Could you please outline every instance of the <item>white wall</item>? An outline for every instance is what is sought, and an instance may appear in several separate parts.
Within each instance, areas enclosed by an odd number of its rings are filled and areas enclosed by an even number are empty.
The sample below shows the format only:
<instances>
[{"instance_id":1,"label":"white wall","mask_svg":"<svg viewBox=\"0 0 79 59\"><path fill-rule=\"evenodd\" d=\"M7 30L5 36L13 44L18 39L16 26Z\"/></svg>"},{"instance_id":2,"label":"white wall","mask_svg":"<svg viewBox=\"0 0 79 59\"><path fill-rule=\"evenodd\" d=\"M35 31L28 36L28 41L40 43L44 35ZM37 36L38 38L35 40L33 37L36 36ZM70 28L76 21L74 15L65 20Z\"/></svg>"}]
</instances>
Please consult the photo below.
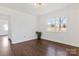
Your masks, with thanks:
<instances>
[{"instance_id":1,"label":"white wall","mask_svg":"<svg viewBox=\"0 0 79 59\"><path fill-rule=\"evenodd\" d=\"M36 25L36 17L28 14L24 13L14 10L8 8L2 7L0 7L0 14L3 14L8 16L9 17L8 22L9 26L9 30L8 34L11 39L12 39L13 43L18 43L24 41L26 41L32 39L37 37L35 37Z\"/></svg>"},{"instance_id":2,"label":"white wall","mask_svg":"<svg viewBox=\"0 0 79 59\"><path fill-rule=\"evenodd\" d=\"M11 39L14 39L13 42L19 42L26 41L32 39L36 38L35 37L36 25L36 17L31 15L19 13L18 13L14 15L13 14L11 18L12 18L11 22L12 28L12 34L13 38Z\"/></svg>"},{"instance_id":3,"label":"white wall","mask_svg":"<svg viewBox=\"0 0 79 59\"><path fill-rule=\"evenodd\" d=\"M5 18L5 20L0 18L0 35L8 35L8 31L6 30L5 29L5 24L8 25L8 22Z\"/></svg>"},{"instance_id":4,"label":"white wall","mask_svg":"<svg viewBox=\"0 0 79 59\"><path fill-rule=\"evenodd\" d=\"M55 10L57 11L53 12L43 15L39 16L40 17L38 21L38 25L39 29L38 27L39 31L42 31L43 35L42 38L49 40L58 42L71 45L76 46L78 46L79 48L79 5L75 5L71 7L67 7L60 10ZM61 17L59 16L66 16L70 19L68 19L68 23L67 26L68 30L69 31L60 33L58 32L48 32L47 29L47 22L49 18L57 17Z\"/></svg>"}]
</instances>

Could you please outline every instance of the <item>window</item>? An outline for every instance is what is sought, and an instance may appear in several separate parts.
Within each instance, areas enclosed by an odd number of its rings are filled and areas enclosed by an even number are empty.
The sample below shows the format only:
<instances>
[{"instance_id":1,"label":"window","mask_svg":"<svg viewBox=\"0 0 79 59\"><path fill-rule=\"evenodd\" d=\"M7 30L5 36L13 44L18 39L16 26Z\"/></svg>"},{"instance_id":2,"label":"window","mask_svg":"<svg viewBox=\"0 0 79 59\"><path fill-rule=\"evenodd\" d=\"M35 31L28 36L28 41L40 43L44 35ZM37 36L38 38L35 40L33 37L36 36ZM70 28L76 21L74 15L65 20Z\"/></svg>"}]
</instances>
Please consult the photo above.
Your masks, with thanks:
<instances>
[{"instance_id":1,"label":"window","mask_svg":"<svg viewBox=\"0 0 79 59\"><path fill-rule=\"evenodd\" d=\"M6 24L3 25L5 31L8 31L8 25Z\"/></svg>"},{"instance_id":2,"label":"window","mask_svg":"<svg viewBox=\"0 0 79 59\"><path fill-rule=\"evenodd\" d=\"M54 19L49 19L48 22L48 31L55 31L55 19L53 18Z\"/></svg>"},{"instance_id":3,"label":"window","mask_svg":"<svg viewBox=\"0 0 79 59\"><path fill-rule=\"evenodd\" d=\"M57 32L66 32L67 30L67 23L68 17L63 16L61 17L60 17L48 19L48 31Z\"/></svg>"}]
</instances>

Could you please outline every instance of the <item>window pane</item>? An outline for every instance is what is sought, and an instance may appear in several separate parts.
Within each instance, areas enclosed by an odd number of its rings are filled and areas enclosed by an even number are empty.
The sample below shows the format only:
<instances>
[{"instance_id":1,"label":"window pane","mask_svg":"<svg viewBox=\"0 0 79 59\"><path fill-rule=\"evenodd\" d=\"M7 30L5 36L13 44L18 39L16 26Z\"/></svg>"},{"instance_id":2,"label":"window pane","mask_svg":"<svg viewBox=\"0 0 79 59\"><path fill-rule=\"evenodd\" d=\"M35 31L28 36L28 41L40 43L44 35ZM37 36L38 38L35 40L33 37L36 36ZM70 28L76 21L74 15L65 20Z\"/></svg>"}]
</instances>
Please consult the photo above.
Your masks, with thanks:
<instances>
[{"instance_id":1,"label":"window pane","mask_svg":"<svg viewBox=\"0 0 79 59\"><path fill-rule=\"evenodd\" d=\"M68 17L64 16L61 17L53 18L48 19L48 31L54 31L59 32L63 32L67 31L67 25L66 27L67 23Z\"/></svg>"}]
</instances>

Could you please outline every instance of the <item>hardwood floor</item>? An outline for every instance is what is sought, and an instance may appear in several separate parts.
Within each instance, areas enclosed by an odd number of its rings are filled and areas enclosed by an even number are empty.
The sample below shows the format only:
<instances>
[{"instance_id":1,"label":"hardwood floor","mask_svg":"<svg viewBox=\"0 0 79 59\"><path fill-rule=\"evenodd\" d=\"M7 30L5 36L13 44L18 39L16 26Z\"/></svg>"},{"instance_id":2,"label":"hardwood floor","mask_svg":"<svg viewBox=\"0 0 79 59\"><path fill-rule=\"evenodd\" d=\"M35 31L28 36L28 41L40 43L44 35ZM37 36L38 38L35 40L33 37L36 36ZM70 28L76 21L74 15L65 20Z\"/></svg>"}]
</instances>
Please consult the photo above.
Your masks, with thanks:
<instances>
[{"instance_id":1,"label":"hardwood floor","mask_svg":"<svg viewBox=\"0 0 79 59\"><path fill-rule=\"evenodd\" d=\"M8 56L12 55L10 45L10 43L8 39L8 36L0 36L0 56Z\"/></svg>"},{"instance_id":2,"label":"hardwood floor","mask_svg":"<svg viewBox=\"0 0 79 59\"><path fill-rule=\"evenodd\" d=\"M59 43L46 40L42 39L43 40L33 40L20 43L12 45L13 51L15 56L79 56L79 48L67 45Z\"/></svg>"},{"instance_id":3,"label":"hardwood floor","mask_svg":"<svg viewBox=\"0 0 79 59\"><path fill-rule=\"evenodd\" d=\"M24 42L15 44L11 44L11 40L9 39L8 41L8 37L4 36L5 37L0 37L0 56L79 56L79 48L77 47L75 47L63 44L59 43L46 40L42 39L43 40L36 40L36 39Z\"/></svg>"}]
</instances>

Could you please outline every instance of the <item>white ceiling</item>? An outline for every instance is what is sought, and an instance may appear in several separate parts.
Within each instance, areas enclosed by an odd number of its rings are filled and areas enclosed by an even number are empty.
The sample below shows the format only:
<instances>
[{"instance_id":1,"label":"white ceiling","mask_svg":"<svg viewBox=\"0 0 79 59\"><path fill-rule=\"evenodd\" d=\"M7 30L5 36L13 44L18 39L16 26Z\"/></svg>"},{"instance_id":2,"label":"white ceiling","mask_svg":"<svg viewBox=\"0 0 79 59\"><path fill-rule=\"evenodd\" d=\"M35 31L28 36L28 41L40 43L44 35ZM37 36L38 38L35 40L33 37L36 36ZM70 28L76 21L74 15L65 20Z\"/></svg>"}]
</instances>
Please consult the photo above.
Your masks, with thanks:
<instances>
[{"instance_id":1,"label":"white ceiling","mask_svg":"<svg viewBox=\"0 0 79 59\"><path fill-rule=\"evenodd\" d=\"M35 3L0 3L1 8L2 7L5 7L19 11L26 13L28 13L34 15L41 15L46 13L53 12L56 10L66 7L68 7L74 4L68 3L44 3L43 6L39 7L37 7L36 8Z\"/></svg>"}]
</instances>

